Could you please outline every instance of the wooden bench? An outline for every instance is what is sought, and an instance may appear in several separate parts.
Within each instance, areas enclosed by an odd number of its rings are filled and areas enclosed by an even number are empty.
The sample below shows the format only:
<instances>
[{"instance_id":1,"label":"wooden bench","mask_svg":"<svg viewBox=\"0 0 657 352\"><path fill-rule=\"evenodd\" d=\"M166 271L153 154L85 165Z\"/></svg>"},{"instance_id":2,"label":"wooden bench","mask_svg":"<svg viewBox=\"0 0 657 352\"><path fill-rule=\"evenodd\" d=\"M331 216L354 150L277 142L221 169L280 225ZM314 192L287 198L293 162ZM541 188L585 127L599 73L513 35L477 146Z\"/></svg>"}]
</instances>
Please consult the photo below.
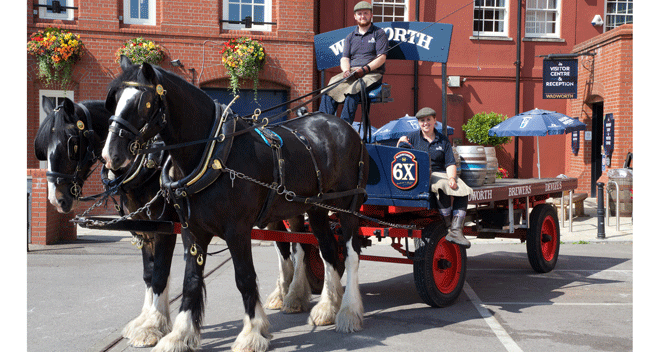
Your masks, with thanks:
<instances>
[{"instance_id":1,"label":"wooden bench","mask_svg":"<svg viewBox=\"0 0 657 352\"><path fill-rule=\"evenodd\" d=\"M585 216L584 209L584 200L588 197L588 193L576 193L573 194L574 216ZM558 214L561 215L560 209L561 201L564 201L565 213L566 220L569 215L568 207L570 203L569 198L569 192L563 192L562 198L554 198L552 202L553 205L557 211Z\"/></svg>"}]
</instances>

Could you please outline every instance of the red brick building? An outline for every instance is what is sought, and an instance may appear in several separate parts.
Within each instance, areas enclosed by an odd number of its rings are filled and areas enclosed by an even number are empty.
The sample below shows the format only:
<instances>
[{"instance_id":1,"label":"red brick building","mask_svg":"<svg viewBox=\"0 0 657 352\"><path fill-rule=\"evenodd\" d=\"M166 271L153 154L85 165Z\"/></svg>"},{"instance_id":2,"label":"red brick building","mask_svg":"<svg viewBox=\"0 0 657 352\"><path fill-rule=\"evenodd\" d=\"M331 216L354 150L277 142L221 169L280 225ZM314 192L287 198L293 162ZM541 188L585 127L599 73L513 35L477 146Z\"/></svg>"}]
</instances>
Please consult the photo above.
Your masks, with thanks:
<instances>
[{"instance_id":1,"label":"red brick building","mask_svg":"<svg viewBox=\"0 0 657 352\"><path fill-rule=\"evenodd\" d=\"M602 65L620 65L621 54L610 55L610 51L630 47L622 56L625 67L632 67L631 58L632 26L611 30L624 22L632 23L632 0L608 0L593 2L554 0L547 1L455 0L442 1L383 0L374 2L375 22L398 21L442 22L454 25L447 71L451 83L447 90L447 108L448 124L456 129L452 141L467 144L461 126L476 113L493 111L513 117L516 109L516 78L519 83L518 112L539 108L572 115L587 123L590 132L598 117L591 114L591 105L604 101L604 112L614 112L618 135L632 124L632 101L620 96L627 93L628 89L608 85ZM184 77L213 96L221 99L227 96L228 76L221 63L221 43L245 35L262 41L269 57L261 75L258 95L265 98L263 108L272 102L290 100L320 87L319 76L314 63L313 38L315 34L354 25L353 6L359 1L252 0L202 0L171 3L160 0L139 1L141 8L131 8L130 0L61 1L62 5L78 7L57 15L33 4L51 2L45 0L31 1L27 2L27 38L36 31L51 26L64 28L80 35L88 51L75 67L72 80L65 92L42 84L36 77L36 60L27 55L27 169L44 169L34 156L32 143L39 124L41 96L59 96L66 94L75 100L104 99L106 86L119 71L114 53L124 41L140 36L150 39L163 46L168 54L160 65ZM441 112L442 77L440 64L419 61L416 75L413 62L389 60L384 81L392 86L393 103L373 105L370 113L375 128L406 114L414 115L418 108L428 105ZM591 48L600 52L595 57L596 83L589 88L584 66L589 58L581 58L577 100L542 99L542 55L585 52ZM571 154L569 136L541 136L541 176L553 177L563 173L578 177L581 191L589 192L591 145L583 139L578 157ZM526 178L538 176L535 137L519 137L519 177ZM497 154L502 166L513 171L514 145L510 142ZM614 169L633 144L617 137L617 146L611 161ZM254 21L266 22L247 30L243 24L221 22L241 18L252 14ZM92 194L101 191L98 181L85 185L85 194ZM615 78L618 85L628 85L631 98L631 70L629 82L618 74ZM29 170L33 184L40 184L42 173ZM603 25L591 25L597 14L602 19ZM42 231L46 224L33 224L33 231ZM184 67L174 67L169 62L179 59ZM45 198L34 199L34 204L46 202ZM32 219L42 219L44 214L38 213ZM605 91L599 94L601 82ZM418 89L413 88L416 76Z\"/></svg>"}]
</instances>

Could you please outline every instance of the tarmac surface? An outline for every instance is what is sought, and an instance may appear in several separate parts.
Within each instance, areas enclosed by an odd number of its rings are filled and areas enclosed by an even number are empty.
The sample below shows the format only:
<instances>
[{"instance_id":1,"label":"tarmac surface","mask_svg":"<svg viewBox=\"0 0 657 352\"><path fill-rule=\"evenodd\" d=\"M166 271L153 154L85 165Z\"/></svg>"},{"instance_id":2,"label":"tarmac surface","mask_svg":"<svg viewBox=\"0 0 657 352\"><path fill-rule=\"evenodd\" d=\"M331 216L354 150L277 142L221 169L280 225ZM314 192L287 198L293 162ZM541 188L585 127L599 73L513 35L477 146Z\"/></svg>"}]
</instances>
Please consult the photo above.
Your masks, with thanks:
<instances>
[{"instance_id":1,"label":"tarmac surface","mask_svg":"<svg viewBox=\"0 0 657 352\"><path fill-rule=\"evenodd\" d=\"M471 239L473 245L468 251L468 267L464 290L454 305L439 309L431 308L422 302L415 289L411 265L361 261L359 277L365 312L364 330L353 334L335 333L333 326L315 327L305 324L309 313L289 314L267 310L273 336L269 351L578 351L633 351L633 223L631 218L620 218L620 230L616 229L615 217L611 217L603 239L598 238L595 198L585 200L585 217L574 217L571 232L568 226L560 228L562 243L557 267L551 273L539 274L532 270L527 259L525 245L514 239ZM77 241L47 246L29 245L27 256L27 351L144 351L148 349L130 347L121 336L121 329L141 311L144 289L140 251L130 244L131 235L127 232L78 229ZM225 252L207 259L206 268L207 299L202 335L202 351L228 351L242 327L243 308L240 295L235 286L233 265ZM253 252L262 300L274 289L278 267L273 242L253 241ZM174 254L170 282L171 313L174 320L179 307L184 263L181 244L177 244ZM363 254L398 257L398 253L385 243L374 240L374 245L363 250ZM226 246L222 240L216 239L209 250L217 250ZM319 296L313 295L313 305Z\"/></svg>"}]
</instances>

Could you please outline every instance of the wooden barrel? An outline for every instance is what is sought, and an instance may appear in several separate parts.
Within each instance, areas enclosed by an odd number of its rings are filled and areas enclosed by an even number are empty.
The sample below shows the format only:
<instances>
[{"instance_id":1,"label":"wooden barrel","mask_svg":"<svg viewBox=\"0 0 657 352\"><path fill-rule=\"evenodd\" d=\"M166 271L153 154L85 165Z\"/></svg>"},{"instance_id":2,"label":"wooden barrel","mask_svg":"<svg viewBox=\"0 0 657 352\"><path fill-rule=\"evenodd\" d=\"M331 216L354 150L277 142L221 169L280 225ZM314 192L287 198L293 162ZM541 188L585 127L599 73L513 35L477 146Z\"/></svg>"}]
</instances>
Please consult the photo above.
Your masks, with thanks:
<instances>
[{"instance_id":1,"label":"wooden barrel","mask_svg":"<svg viewBox=\"0 0 657 352\"><path fill-rule=\"evenodd\" d=\"M487 171L485 179L485 184L490 184L494 183L496 178L498 166L498 161L496 155L495 147L484 147L487 161Z\"/></svg>"},{"instance_id":2,"label":"wooden barrel","mask_svg":"<svg viewBox=\"0 0 657 352\"><path fill-rule=\"evenodd\" d=\"M487 172L487 160L485 150L483 146L458 146L457 148L461 161L461 173L460 178L469 186L474 187L481 186L484 184Z\"/></svg>"}]
</instances>

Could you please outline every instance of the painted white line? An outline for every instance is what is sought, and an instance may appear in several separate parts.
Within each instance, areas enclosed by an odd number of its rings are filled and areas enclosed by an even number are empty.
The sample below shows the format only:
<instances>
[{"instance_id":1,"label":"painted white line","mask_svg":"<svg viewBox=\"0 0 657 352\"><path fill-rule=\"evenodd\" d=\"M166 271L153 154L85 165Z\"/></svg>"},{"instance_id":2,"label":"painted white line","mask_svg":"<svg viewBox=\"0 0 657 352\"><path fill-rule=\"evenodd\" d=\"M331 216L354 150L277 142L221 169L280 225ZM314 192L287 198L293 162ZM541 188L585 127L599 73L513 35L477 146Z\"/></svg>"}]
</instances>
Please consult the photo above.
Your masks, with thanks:
<instances>
[{"instance_id":1,"label":"painted white line","mask_svg":"<svg viewBox=\"0 0 657 352\"><path fill-rule=\"evenodd\" d=\"M634 303L569 303L547 302L479 302L484 306L490 306L513 305L523 305L536 306L540 305L563 306L632 306Z\"/></svg>"},{"instance_id":2,"label":"painted white line","mask_svg":"<svg viewBox=\"0 0 657 352\"><path fill-rule=\"evenodd\" d=\"M482 317L504 346L508 352L522 352L522 350L509 335L503 327L484 305L477 295L472 289L466 281L463 288L463 289Z\"/></svg>"}]
</instances>

